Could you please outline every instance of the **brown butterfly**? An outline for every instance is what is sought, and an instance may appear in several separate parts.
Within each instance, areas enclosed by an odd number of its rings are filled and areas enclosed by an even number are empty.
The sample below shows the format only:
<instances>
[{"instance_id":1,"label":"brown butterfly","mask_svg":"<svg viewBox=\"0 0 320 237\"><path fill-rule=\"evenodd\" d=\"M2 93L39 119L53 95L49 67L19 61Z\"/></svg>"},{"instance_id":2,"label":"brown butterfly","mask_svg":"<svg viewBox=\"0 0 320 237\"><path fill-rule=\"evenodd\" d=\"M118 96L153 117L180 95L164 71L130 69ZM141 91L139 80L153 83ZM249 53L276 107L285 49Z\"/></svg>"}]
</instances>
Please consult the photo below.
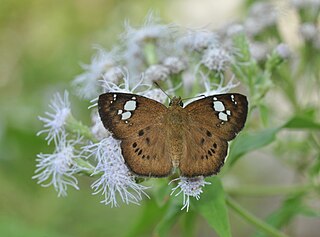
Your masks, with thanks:
<instances>
[{"instance_id":1,"label":"brown butterfly","mask_svg":"<svg viewBox=\"0 0 320 237\"><path fill-rule=\"evenodd\" d=\"M246 120L248 103L246 97L240 94L223 94L206 97L195 101L184 107L180 97L173 97L168 107L154 100L136 94L120 93L106 93L99 96L98 104L100 117L106 129L113 133L114 138L121 140L122 154L129 169L134 173L141 176L165 177L171 174L175 168L179 168L181 177L209 176L218 173L224 162L228 149L228 141L232 140L243 127Z\"/></svg>"}]
</instances>

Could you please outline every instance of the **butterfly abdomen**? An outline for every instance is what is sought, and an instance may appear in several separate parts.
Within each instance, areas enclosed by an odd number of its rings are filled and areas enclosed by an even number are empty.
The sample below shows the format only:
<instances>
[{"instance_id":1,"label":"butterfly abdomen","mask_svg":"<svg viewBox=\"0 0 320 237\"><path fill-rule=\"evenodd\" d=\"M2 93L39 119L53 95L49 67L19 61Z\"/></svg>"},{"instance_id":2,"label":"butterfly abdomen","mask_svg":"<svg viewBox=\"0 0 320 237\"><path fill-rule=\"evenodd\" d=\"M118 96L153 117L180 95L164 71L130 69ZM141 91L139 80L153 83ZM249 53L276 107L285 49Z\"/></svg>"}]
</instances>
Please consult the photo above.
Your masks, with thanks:
<instances>
[{"instance_id":1,"label":"butterfly abdomen","mask_svg":"<svg viewBox=\"0 0 320 237\"><path fill-rule=\"evenodd\" d=\"M173 109L175 110L169 108L169 110L167 115L166 122L168 124L167 137L168 144L170 157L173 165L175 168L179 167L180 161L181 158L183 154L184 138L183 131L183 127L185 124L186 116L185 112L182 107L177 107Z\"/></svg>"}]
</instances>

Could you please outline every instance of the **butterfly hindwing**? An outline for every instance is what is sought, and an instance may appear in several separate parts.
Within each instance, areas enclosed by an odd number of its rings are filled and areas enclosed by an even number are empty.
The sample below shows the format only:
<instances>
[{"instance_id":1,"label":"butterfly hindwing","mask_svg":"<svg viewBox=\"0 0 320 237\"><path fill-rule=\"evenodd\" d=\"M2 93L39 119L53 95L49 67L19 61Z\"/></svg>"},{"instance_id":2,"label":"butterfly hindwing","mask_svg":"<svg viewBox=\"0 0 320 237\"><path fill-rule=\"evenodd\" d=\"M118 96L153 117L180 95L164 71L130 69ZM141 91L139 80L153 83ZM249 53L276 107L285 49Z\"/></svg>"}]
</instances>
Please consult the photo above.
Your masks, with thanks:
<instances>
[{"instance_id":1,"label":"butterfly hindwing","mask_svg":"<svg viewBox=\"0 0 320 237\"><path fill-rule=\"evenodd\" d=\"M115 138L120 140L129 136L137 131L153 124L156 124L159 119L166 110L166 107L162 104L154 100L149 99L145 97L134 94L124 93L106 93L99 96L98 104L99 112L100 116L105 128L111 132Z\"/></svg>"},{"instance_id":2,"label":"butterfly hindwing","mask_svg":"<svg viewBox=\"0 0 320 237\"><path fill-rule=\"evenodd\" d=\"M126 164L130 168L132 172L140 176L144 176L161 177L167 176L171 173L172 169L172 163L169 154L167 142L162 126L158 125L152 125L154 126L149 126L136 132L136 133L125 139L121 142L122 153L125 159Z\"/></svg>"},{"instance_id":3,"label":"butterfly hindwing","mask_svg":"<svg viewBox=\"0 0 320 237\"><path fill-rule=\"evenodd\" d=\"M184 130L185 137L185 141L186 145L184 147L183 154L181 158L179 167L180 171L180 175L185 177L206 176L217 174L224 163L225 158L227 154L228 144L226 140L221 139L213 134L213 129L208 129L204 127L195 125L193 124L189 124L188 129Z\"/></svg>"},{"instance_id":4,"label":"butterfly hindwing","mask_svg":"<svg viewBox=\"0 0 320 237\"><path fill-rule=\"evenodd\" d=\"M213 134L219 138L227 141L232 140L243 127L245 123L247 115L248 105L247 98L243 95L234 93L230 94L225 94L210 96L193 102L187 105L185 108L191 121L192 125L200 127L201 125L208 130L212 131Z\"/></svg>"}]
</instances>

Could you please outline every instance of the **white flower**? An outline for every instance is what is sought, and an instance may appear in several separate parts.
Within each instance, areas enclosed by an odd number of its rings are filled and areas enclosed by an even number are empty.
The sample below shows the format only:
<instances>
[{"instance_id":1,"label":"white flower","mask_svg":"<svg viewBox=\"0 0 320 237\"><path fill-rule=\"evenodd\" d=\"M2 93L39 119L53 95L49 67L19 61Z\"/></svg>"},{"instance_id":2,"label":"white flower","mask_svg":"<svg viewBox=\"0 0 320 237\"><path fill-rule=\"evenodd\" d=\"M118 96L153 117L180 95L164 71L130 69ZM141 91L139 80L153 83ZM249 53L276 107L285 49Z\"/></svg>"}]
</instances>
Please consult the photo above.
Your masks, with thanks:
<instances>
[{"instance_id":1,"label":"white flower","mask_svg":"<svg viewBox=\"0 0 320 237\"><path fill-rule=\"evenodd\" d=\"M290 57L291 53L291 51L288 45L284 43L279 43L281 44L277 45L275 49L277 53L278 53L281 58L286 59Z\"/></svg>"},{"instance_id":2,"label":"white flower","mask_svg":"<svg viewBox=\"0 0 320 237\"><path fill-rule=\"evenodd\" d=\"M217 35L214 33L209 31L203 30L189 30L186 35L187 36L183 36L180 40L180 43L185 49L199 52L204 50L208 48L211 44L215 44L217 41Z\"/></svg>"},{"instance_id":3,"label":"white flower","mask_svg":"<svg viewBox=\"0 0 320 237\"><path fill-rule=\"evenodd\" d=\"M177 186L172 189L171 196L177 189L181 188L175 196L177 196L182 193L183 195L183 206L181 209L182 211L185 207L187 212L188 212L190 203L190 196L195 197L197 201L198 200L200 199L200 195L202 192L202 186L203 188L206 184L208 185L212 183L210 183L205 181L202 175L198 177L190 178L182 177L172 180L169 184L174 181L179 180L179 182Z\"/></svg>"},{"instance_id":4,"label":"white flower","mask_svg":"<svg viewBox=\"0 0 320 237\"><path fill-rule=\"evenodd\" d=\"M207 67L208 69L213 70L219 72L223 72L226 68L229 63L230 63L231 59L231 57L229 53L223 48L216 45L214 45L210 47L205 51L201 61L201 63Z\"/></svg>"},{"instance_id":5,"label":"white flower","mask_svg":"<svg viewBox=\"0 0 320 237\"><path fill-rule=\"evenodd\" d=\"M224 83L224 79L221 79L219 84L213 83L210 82L209 78L202 75L203 80L204 82L205 92L199 94L207 96L219 94L223 94L227 93L232 89L238 86L240 84L238 83L233 84L234 77L232 77L230 81L225 85L223 85Z\"/></svg>"},{"instance_id":6,"label":"white flower","mask_svg":"<svg viewBox=\"0 0 320 237\"><path fill-rule=\"evenodd\" d=\"M277 15L278 15L274 5L270 3L264 2L258 2L253 4L249 12L249 16L244 23L245 29L245 30L249 35L254 36L260 33L265 29L268 27L275 25L277 20Z\"/></svg>"},{"instance_id":7,"label":"white flower","mask_svg":"<svg viewBox=\"0 0 320 237\"><path fill-rule=\"evenodd\" d=\"M92 175L101 175L99 179L92 184L92 188L94 189L94 194L100 193L105 196L103 201L102 201L105 205L118 206L117 198L117 194L119 195L122 201L127 204L132 203L138 204L142 199L142 194L149 196L143 191L148 188L136 183L134 177L129 170L125 164L121 152L120 141L116 140L110 136L111 137L105 138L98 143L88 145L83 148L85 153L88 153L87 158L93 157L97 160L97 165Z\"/></svg>"},{"instance_id":8,"label":"white flower","mask_svg":"<svg viewBox=\"0 0 320 237\"><path fill-rule=\"evenodd\" d=\"M250 53L253 58L258 61L262 61L266 59L267 56L270 51L270 45L266 43L257 41L251 41L253 42L249 42L249 47Z\"/></svg>"},{"instance_id":9,"label":"white flower","mask_svg":"<svg viewBox=\"0 0 320 237\"><path fill-rule=\"evenodd\" d=\"M159 64L154 64L156 65L151 65L150 68L149 66L145 72L145 79L150 82L157 81L164 81L169 78L170 71L167 67Z\"/></svg>"},{"instance_id":10,"label":"white flower","mask_svg":"<svg viewBox=\"0 0 320 237\"><path fill-rule=\"evenodd\" d=\"M226 31L226 35L228 38L241 33L244 33L244 27L243 25L238 23L233 23L235 24L230 24L232 25L227 26Z\"/></svg>"},{"instance_id":11,"label":"white flower","mask_svg":"<svg viewBox=\"0 0 320 237\"><path fill-rule=\"evenodd\" d=\"M74 187L75 189L79 189L77 185L78 181L74 176L80 169L75 161L76 158L80 158L78 151L73 147L81 141L80 137L76 140L67 140L67 135L64 133L59 136L55 151L53 154L45 154L41 153L37 155L36 175L31 178L38 180L38 183L45 187L52 185L58 193L58 196L66 196L67 187L70 186Z\"/></svg>"},{"instance_id":12,"label":"white flower","mask_svg":"<svg viewBox=\"0 0 320 237\"><path fill-rule=\"evenodd\" d=\"M115 56L115 52L108 52L101 48L97 48L97 54L93 58L90 64L82 66L86 71L75 78L73 84L76 88L78 95L86 99L91 99L98 95L101 91L99 87L99 81L105 73L107 73L110 68L114 67L116 61Z\"/></svg>"},{"instance_id":13,"label":"white flower","mask_svg":"<svg viewBox=\"0 0 320 237\"><path fill-rule=\"evenodd\" d=\"M150 89L145 91L141 93L139 93L139 94L148 98L151 99L155 100L161 103L165 103L165 102L168 98L168 96L160 89L154 88L156 89Z\"/></svg>"},{"instance_id":14,"label":"white flower","mask_svg":"<svg viewBox=\"0 0 320 237\"><path fill-rule=\"evenodd\" d=\"M59 134L65 130L64 126L69 115L70 116L71 115L70 102L68 96L68 92L66 91L65 90L63 98L61 97L59 93L55 94L49 105L49 108L54 112L46 112L47 117L43 117L39 116L38 118L43 122L44 122L44 129L38 132L37 135L39 135L43 133L48 133L47 137L45 138L48 142L49 145L53 139L56 144L56 140Z\"/></svg>"},{"instance_id":15,"label":"white flower","mask_svg":"<svg viewBox=\"0 0 320 237\"><path fill-rule=\"evenodd\" d=\"M145 67L145 46L150 43L153 44L157 44L157 49L159 54L161 54L163 49L161 49L160 45L165 44L167 39L171 36L172 30L170 25L166 25L160 24L156 16L151 12L147 16L145 22L143 26L139 28L134 28L127 23L126 23L125 27L125 31L122 36L122 40L126 46L125 50L123 53L123 57L125 61L127 66L132 74L135 76L142 72L138 69Z\"/></svg>"},{"instance_id":16,"label":"white flower","mask_svg":"<svg viewBox=\"0 0 320 237\"><path fill-rule=\"evenodd\" d=\"M105 79L101 80L101 85L103 89L103 92L114 92L133 93L138 87L143 86L142 82L144 80L140 79L141 80L137 83L134 84L136 85L132 87L132 85L131 80L128 70L124 69L122 69L121 68L123 77L122 76L123 83L119 84L118 82L117 84L111 81L104 78Z\"/></svg>"},{"instance_id":17,"label":"white flower","mask_svg":"<svg viewBox=\"0 0 320 237\"><path fill-rule=\"evenodd\" d=\"M164 59L163 64L165 66L170 70L170 73L175 74L177 74L186 69L187 66L185 62L179 58L177 57L168 57Z\"/></svg>"},{"instance_id":18,"label":"white flower","mask_svg":"<svg viewBox=\"0 0 320 237\"><path fill-rule=\"evenodd\" d=\"M91 128L91 131L95 138L99 140L103 139L104 138L109 137L111 134L104 126L102 122L98 112L97 109L94 109L91 114L91 119L93 124Z\"/></svg>"},{"instance_id":19,"label":"white flower","mask_svg":"<svg viewBox=\"0 0 320 237\"><path fill-rule=\"evenodd\" d=\"M125 24L126 30L123 36L126 41L131 41L137 44L141 44L148 41L152 40L156 40L169 35L168 32L170 32L170 26L161 24L159 23L160 21L158 17L152 12L150 12L146 17L146 19L144 25L140 28L134 29L136 28L131 27L127 21L126 26Z\"/></svg>"},{"instance_id":20,"label":"white flower","mask_svg":"<svg viewBox=\"0 0 320 237\"><path fill-rule=\"evenodd\" d=\"M124 76L124 74L121 68L117 66L115 67L110 68L107 72L103 74L103 80L109 81L115 83L119 83Z\"/></svg>"},{"instance_id":21,"label":"white flower","mask_svg":"<svg viewBox=\"0 0 320 237\"><path fill-rule=\"evenodd\" d=\"M209 78L201 72L200 72L203 82L204 91L200 92L197 94L192 98L186 101L186 105L194 101L199 99L199 97L204 96L206 96L205 97L219 94L223 94L227 93L231 90L239 85L239 83L234 83L234 76L230 79L226 85L224 85L224 78L222 77L219 84L211 82Z\"/></svg>"},{"instance_id":22,"label":"white flower","mask_svg":"<svg viewBox=\"0 0 320 237\"><path fill-rule=\"evenodd\" d=\"M316 25L312 23L303 23L299 28L299 32L302 37L306 40L309 41L316 39L319 33Z\"/></svg>"}]
</instances>

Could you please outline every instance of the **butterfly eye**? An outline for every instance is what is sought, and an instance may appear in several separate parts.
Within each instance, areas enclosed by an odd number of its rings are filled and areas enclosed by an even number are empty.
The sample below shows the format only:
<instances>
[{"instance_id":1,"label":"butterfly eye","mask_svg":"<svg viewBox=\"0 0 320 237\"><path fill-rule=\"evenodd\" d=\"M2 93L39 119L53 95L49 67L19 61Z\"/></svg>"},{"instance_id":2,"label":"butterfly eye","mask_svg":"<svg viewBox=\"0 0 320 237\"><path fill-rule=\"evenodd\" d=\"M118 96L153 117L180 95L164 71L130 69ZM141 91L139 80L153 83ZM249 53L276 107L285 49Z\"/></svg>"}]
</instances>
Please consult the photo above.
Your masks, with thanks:
<instances>
[{"instance_id":1,"label":"butterfly eye","mask_svg":"<svg viewBox=\"0 0 320 237\"><path fill-rule=\"evenodd\" d=\"M170 100L169 105L170 106L172 106L172 100Z\"/></svg>"},{"instance_id":2,"label":"butterfly eye","mask_svg":"<svg viewBox=\"0 0 320 237\"><path fill-rule=\"evenodd\" d=\"M183 106L183 102L181 101L180 100L179 104L182 108Z\"/></svg>"}]
</instances>

